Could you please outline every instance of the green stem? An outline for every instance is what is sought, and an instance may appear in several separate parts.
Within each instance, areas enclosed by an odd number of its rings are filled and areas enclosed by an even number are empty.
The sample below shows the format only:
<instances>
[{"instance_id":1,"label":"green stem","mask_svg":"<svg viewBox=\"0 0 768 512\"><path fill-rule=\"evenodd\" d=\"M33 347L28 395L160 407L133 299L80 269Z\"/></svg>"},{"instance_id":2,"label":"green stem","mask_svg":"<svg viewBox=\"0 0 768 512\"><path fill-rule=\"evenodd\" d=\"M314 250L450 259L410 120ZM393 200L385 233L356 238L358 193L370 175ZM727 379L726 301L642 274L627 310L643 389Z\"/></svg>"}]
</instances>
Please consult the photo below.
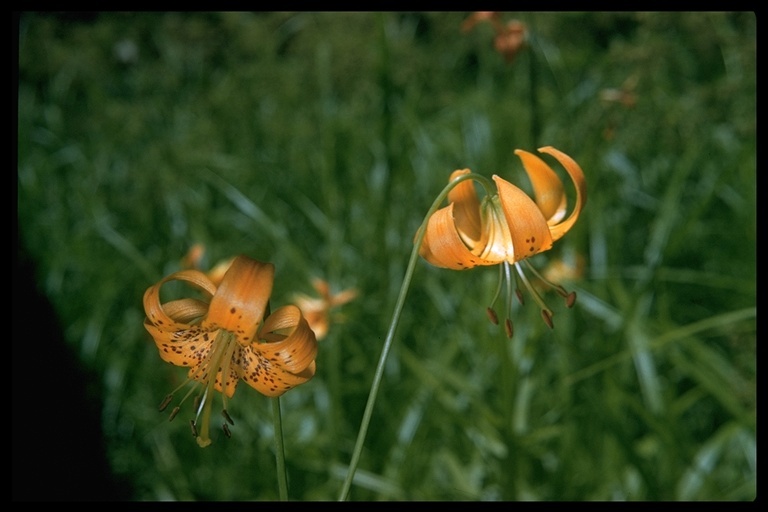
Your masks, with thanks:
<instances>
[{"instance_id":1,"label":"green stem","mask_svg":"<svg viewBox=\"0 0 768 512\"><path fill-rule=\"evenodd\" d=\"M344 481L338 501L345 501L348 497L353 479L357 468L383 375L386 360L391 349L395 333L419 254L419 250L424 238L428 221L431 216L440 206L452 189L463 181L472 180L478 181L489 194L493 188L491 183L486 177L470 173L461 176L450 182L441 192L433 203L419 229L416 236L408 265L406 270L390 324L374 376L365 410L345 481Z\"/></svg>"},{"instance_id":2,"label":"green stem","mask_svg":"<svg viewBox=\"0 0 768 512\"><path fill-rule=\"evenodd\" d=\"M284 447L282 427L280 403L279 397L274 397L272 401L273 418L275 442L276 461L278 482L279 494L280 501L287 501L288 497L287 486L287 479L285 463Z\"/></svg>"}]
</instances>

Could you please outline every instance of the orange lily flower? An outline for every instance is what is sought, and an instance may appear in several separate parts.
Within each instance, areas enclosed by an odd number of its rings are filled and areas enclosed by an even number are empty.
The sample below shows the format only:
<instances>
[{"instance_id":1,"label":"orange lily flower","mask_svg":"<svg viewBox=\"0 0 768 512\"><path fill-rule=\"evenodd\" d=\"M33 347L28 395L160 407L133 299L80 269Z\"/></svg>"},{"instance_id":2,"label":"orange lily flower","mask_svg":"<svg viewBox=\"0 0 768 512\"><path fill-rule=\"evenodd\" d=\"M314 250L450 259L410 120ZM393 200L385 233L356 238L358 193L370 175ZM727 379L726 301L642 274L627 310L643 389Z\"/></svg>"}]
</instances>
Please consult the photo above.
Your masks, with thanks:
<instances>
[{"instance_id":1,"label":"orange lily flower","mask_svg":"<svg viewBox=\"0 0 768 512\"><path fill-rule=\"evenodd\" d=\"M175 272L147 289L143 299L146 316L144 326L154 339L162 359L172 364L189 368L187 383L191 382L195 385L182 401L200 387L196 417L190 424L199 445L203 447L210 445L209 424L213 391L221 392L224 402L224 431L228 438L230 433L227 423L234 424L226 410L226 398L231 398L240 379L266 396L275 397L311 379L316 372L317 339L297 306L288 305L269 313L269 303L274 277L274 266L243 256L235 257L218 283L202 271L192 269ZM203 299L187 298L160 303L160 289L164 284L175 280L186 282L203 293ZM172 401L175 392L168 395L160 406L162 412ZM177 405L171 414L172 420L181 409ZM197 422L202 412L202 423Z\"/></svg>"},{"instance_id":2,"label":"orange lily flower","mask_svg":"<svg viewBox=\"0 0 768 512\"><path fill-rule=\"evenodd\" d=\"M295 294L293 299L297 306L301 309L318 340L322 340L326 336L330 326L331 320L331 313L333 309L353 300L357 295L357 290L353 289L347 289L335 294L331 294L329 283L323 279L315 278L311 283L320 296L319 298L310 296L303 294ZM338 322L344 319L338 315L334 318Z\"/></svg>"},{"instance_id":3,"label":"orange lily flower","mask_svg":"<svg viewBox=\"0 0 768 512\"><path fill-rule=\"evenodd\" d=\"M535 201L519 188L496 175L492 176L498 193L479 200L473 183L468 179L457 184L448 194L449 205L434 212L428 220L423 240L419 250L421 256L435 266L457 270L462 270L481 265L503 264L508 283L511 279L509 266L514 265L517 273L542 307L542 314L546 323L551 326L552 311L544 305L540 297L530 285L519 263L531 256L548 250L573 227L586 201L586 182L582 169L572 158L550 146L538 149L542 153L549 154L559 161L573 181L576 191L575 205L567 219L567 200L562 181L550 166L536 155L522 150L516 150L533 185ZM559 286L548 282L533 269L536 276L551 286L564 297L570 307L575 300L575 294L566 292ZM469 169L453 171L449 181L472 173ZM507 332L511 337L511 322L507 320ZM489 307L489 314L494 321L495 313ZM522 303L520 291L516 294Z\"/></svg>"},{"instance_id":4,"label":"orange lily flower","mask_svg":"<svg viewBox=\"0 0 768 512\"><path fill-rule=\"evenodd\" d=\"M526 43L527 31L526 25L517 20L510 20L502 29L498 30L494 40L494 46L497 52L502 55L507 63L512 63L517 55Z\"/></svg>"},{"instance_id":5,"label":"orange lily flower","mask_svg":"<svg viewBox=\"0 0 768 512\"><path fill-rule=\"evenodd\" d=\"M499 20L501 13L492 11L478 11L470 14L461 24L461 31L465 33L470 31L479 23L489 21L497 31L500 30L501 26Z\"/></svg>"},{"instance_id":6,"label":"orange lily flower","mask_svg":"<svg viewBox=\"0 0 768 512\"><path fill-rule=\"evenodd\" d=\"M488 12L480 11L474 12L461 23L461 32L467 33L480 23L485 22L490 22L495 33L493 44L496 51L504 57L506 62L511 64L521 49L525 46L527 37L527 29L526 25L518 20L509 20L506 25L501 23L501 12Z\"/></svg>"}]
</instances>

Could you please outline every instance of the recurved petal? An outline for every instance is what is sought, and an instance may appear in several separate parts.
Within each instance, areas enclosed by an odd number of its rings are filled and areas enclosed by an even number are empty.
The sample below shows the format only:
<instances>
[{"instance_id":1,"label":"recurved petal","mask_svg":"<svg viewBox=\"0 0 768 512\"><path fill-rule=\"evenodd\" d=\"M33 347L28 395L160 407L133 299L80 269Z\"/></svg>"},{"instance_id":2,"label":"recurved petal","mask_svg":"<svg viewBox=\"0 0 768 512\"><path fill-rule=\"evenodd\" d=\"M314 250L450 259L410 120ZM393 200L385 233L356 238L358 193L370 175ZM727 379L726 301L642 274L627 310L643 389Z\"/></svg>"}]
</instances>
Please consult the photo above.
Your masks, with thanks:
<instances>
[{"instance_id":1,"label":"recurved petal","mask_svg":"<svg viewBox=\"0 0 768 512\"><path fill-rule=\"evenodd\" d=\"M549 165L536 155L523 150L518 149L514 151L520 158L533 186L536 203L550 226L557 223L565 216L567 201L562 181Z\"/></svg>"},{"instance_id":2,"label":"recurved petal","mask_svg":"<svg viewBox=\"0 0 768 512\"><path fill-rule=\"evenodd\" d=\"M242 347L242 360L238 362L242 379L249 385L267 396L280 396L291 388L306 382L314 376L316 367L315 358L317 354L317 339L297 306L290 305L279 308L266 319L259 333L260 337L269 341L263 342L254 341L248 347Z\"/></svg>"},{"instance_id":3,"label":"recurved petal","mask_svg":"<svg viewBox=\"0 0 768 512\"><path fill-rule=\"evenodd\" d=\"M164 283L174 280L178 280L187 282L193 286L204 291L209 295L213 295L216 291L216 287L212 281L202 272L195 270L184 270L169 275L157 283L149 287L145 292L143 299L143 304L148 322L164 330L173 331L186 329L188 326L184 320L179 321L179 318L174 318L164 309L166 306L160 304L160 289Z\"/></svg>"},{"instance_id":4,"label":"recurved petal","mask_svg":"<svg viewBox=\"0 0 768 512\"><path fill-rule=\"evenodd\" d=\"M456 228L467 246L473 246L481 238L481 227L480 204L475 186L472 180L465 180L457 185L449 191L447 198L449 203L455 203L453 214ZM460 177L471 173L471 169L454 170L449 179L449 183Z\"/></svg>"},{"instance_id":5,"label":"recurved petal","mask_svg":"<svg viewBox=\"0 0 768 512\"><path fill-rule=\"evenodd\" d=\"M313 359L301 372L291 373L279 365L278 361L271 360L261 349L261 345L255 343L250 347L243 347L243 359L240 367L242 372L242 380L261 393L267 396L279 396L294 387L310 380L315 375L316 364Z\"/></svg>"},{"instance_id":6,"label":"recurved petal","mask_svg":"<svg viewBox=\"0 0 768 512\"><path fill-rule=\"evenodd\" d=\"M317 354L318 346L315 335L309 326L300 309L292 304L276 309L265 321L260 332L260 338L270 341L258 344L259 350L272 361L292 373L300 373L314 360Z\"/></svg>"},{"instance_id":7,"label":"recurved petal","mask_svg":"<svg viewBox=\"0 0 768 512\"><path fill-rule=\"evenodd\" d=\"M224 329L235 334L241 346L248 346L255 338L258 327L262 320L271 294L274 277L274 265L257 261L242 255L236 257L227 271L210 303L208 314L202 325L204 330Z\"/></svg>"},{"instance_id":8,"label":"recurved petal","mask_svg":"<svg viewBox=\"0 0 768 512\"><path fill-rule=\"evenodd\" d=\"M150 333L157 344L163 343L167 343L178 340L181 334L197 328L191 324L200 318L207 312L208 304L199 300L187 298L169 302L163 305L163 310L173 322L169 323L159 319L155 325L147 318L145 318L144 325L145 329ZM169 325L174 326L183 326L183 329L169 328Z\"/></svg>"},{"instance_id":9,"label":"recurved petal","mask_svg":"<svg viewBox=\"0 0 768 512\"><path fill-rule=\"evenodd\" d=\"M553 241L557 240L570 230L575 223L581 211L586 203L587 197L586 180L583 172L580 166L569 156L550 146L539 148L540 152L549 154L556 158L569 174L574 184L576 191L576 199L574 208L569 217L562 222L551 226L550 228Z\"/></svg>"},{"instance_id":10,"label":"recurved petal","mask_svg":"<svg viewBox=\"0 0 768 512\"><path fill-rule=\"evenodd\" d=\"M428 220L425 235L419 253L426 261L436 266L456 270L461 270L474 267L483 264L483 261L472 253L462 240L457 230L454 218L454 209L457 203L452 203L448 206L437 210Z\"/></svg>"},{"instance_id":11,"label":"recurved petal","mask_svg":"<svg viewBox=\"0 0 768 512\"><path fill-rule=\"evenodd\" d=\"M216 336L216 332L207 332L202 330L196 325L183 330L171 332L161 330L149 322L145 322L144 326L153 338L162 359L174 365L194 368L206 359L208 353Z\"/></svg>"},{"instance_id":12,"label":"recurved petal","mask_svg":"<svg viewBox=\"0 0 768 512\"><path fill-rule=\"evenodd\" d=\"M186 298L167 302L162 305L164 311L175 323L186 324L195 323L195 321L200 319L208 312L209 303L193 298ZM158 325L161 330L168 330L166 327Z\"/></svg>"},{"instance_id":13,"label":"recurved petal","mask_svg":"<svg viewBox=\"0 0 768 512\"><path fill-rule=\"evenodd\" d=\"M493 179L496 183L500 200L509 229L514 250L514 262L547 250L552 247L553 240L545 218L536 203L522 190L494 174Z\"/></svg>"}]
</instances>

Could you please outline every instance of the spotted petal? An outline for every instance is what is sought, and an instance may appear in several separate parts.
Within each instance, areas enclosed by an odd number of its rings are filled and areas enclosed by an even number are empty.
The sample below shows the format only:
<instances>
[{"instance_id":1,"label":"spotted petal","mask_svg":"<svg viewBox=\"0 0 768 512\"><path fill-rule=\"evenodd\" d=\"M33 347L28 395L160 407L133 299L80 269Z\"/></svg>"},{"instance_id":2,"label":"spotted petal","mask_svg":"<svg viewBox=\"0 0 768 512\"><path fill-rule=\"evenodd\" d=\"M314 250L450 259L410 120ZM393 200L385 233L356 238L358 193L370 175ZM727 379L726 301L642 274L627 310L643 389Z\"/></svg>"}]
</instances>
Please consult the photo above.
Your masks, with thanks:
<instances>
[{"instance_id":1,"label":"spotted petal","mask_svg":"<svg viewBox=\"0 0 768 512\"><path fill-rule=\"evenodd\" d=\"M221 329L234 333L239 343L243 346L248 346L256 337L257 330L265 314L266 308L272 289L274 277L274 266L270 263L264 263L248 258L239 257L234 260L224 276L211 302L206 319L202 323L203 330L210 331Z\"/></svg>"},{"instance_id":2,"label":"spotted petal","mask_svg":"<svg viewBox=\"0 0 768 512\"><path fill-rule=\"evenodd\" d=\"M162 308L173 321L173 325L184 325L183 329L176 330L167 328L167 322L157 326L145 319L144 327L154 339L161 357L165 361L178 366L195 367L204 359L217 333L204 331L198 326L191 323L205 314L208 307L207 303L193 299L182 299L163 304Z\"/></svg>"},{"instance_id":3,"label":"spotted petal","mask_svg":"<svg viewBox=\"0 0 768 512\"><path fill-rule=\"evenodd\" d=\"M242 373L241 378L248 384L267 396L280 396L291 388L306 382L314 376L316 367L317 343L315 336L298 307L290 305L278 309L266 319L260 331L260 337L267 341L261 342L255 341L243 350Z\"/></svg>"},{"instance_id":4,"label":"spotted petal","mask_svg":"<svg viewBox=\"0 0 768 512\"><path fill-rule=\"evenodd\" d=\"M493 179L497 186L499 198L511 238L514 251L513 257L507 259L511 264L551 248L553 242L549 227L541 211L537 205L524 191L494 174Z\"/></svg>"},{"instance_id":5,"label":"spotted petal","mask_svg":"<svg viewBox=\"0 0 768 512\"><path fill-rule=\"evenodd\" d=\"M147 319L146 323L153 325L162 331L174 331L186 329L188 326L188 322L184 320L178 321L170 316L164 309L165 305L161 305L159 296L162 285L170 281L177 280L187 282L191 285L205 292L209 298L216 292L216 285L202 272L195 270L184 270L173 273L148 288L145 292L143 299L143 303ZM176 311L177 314L182 314Z\"/></svg>"}]
</instances>

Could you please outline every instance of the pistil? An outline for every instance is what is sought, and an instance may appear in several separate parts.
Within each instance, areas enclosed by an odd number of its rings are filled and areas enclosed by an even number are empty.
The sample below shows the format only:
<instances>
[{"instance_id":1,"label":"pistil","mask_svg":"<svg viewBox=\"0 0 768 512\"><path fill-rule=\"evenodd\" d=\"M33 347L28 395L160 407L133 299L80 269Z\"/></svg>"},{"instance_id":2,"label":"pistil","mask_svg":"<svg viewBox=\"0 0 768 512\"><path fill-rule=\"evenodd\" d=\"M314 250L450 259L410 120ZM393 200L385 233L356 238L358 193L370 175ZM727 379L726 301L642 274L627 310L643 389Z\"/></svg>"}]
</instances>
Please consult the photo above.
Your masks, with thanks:
<instances>
[{"instance_id":1,"label":"pistil","mask_svg":"<svg viewBox=\"0 0 768 512\"><path fill-rule=\"evenodd\" d=\"M221 385L223 393L228 376L229 365L236 341L234 334L222 329L218 331L214 344L215 348L210 355L207 364L199 366L205 370L202 379L206 387L193 424L196 428L202 411L202 416L199 433L196 437L199 446L205 447L211 444L210 434L211 398L214 391L217 375L221 369L222 379ZM223 363L226 368L221 368Z\"/></svg>"}]
</instances>

